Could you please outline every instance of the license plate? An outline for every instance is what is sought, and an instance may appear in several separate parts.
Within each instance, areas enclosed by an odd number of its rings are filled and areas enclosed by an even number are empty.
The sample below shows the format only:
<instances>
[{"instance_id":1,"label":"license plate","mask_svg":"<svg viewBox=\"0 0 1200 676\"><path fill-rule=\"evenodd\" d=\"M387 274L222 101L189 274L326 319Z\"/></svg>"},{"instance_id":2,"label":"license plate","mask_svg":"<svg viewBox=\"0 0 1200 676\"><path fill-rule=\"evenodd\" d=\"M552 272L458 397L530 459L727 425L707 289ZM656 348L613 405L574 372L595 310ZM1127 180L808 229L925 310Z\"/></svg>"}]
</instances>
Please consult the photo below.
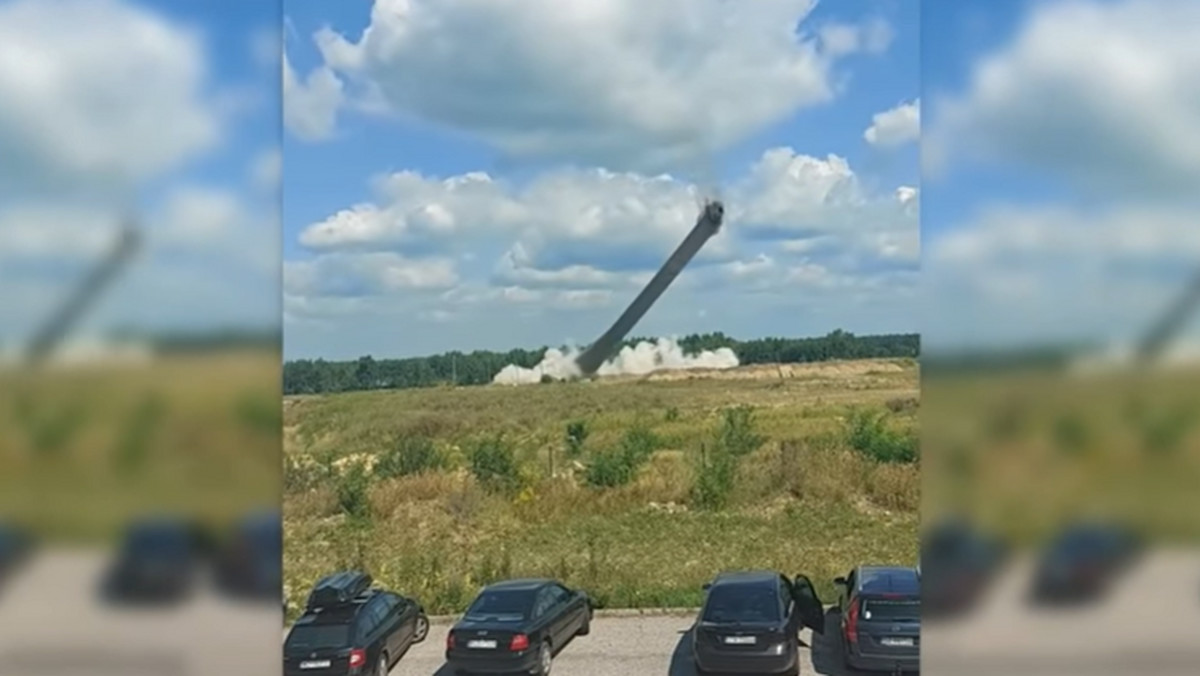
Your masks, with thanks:
<instances>
[{"instance_id":1,"label":"license plate","mask_svg":"<svg viewBox=\"0 0 1200 676\"><path fill-rule=\"evenodd\" d=\"M756 644L757 640L755 636L728 636L724 638L725 644L732 645L752 645Z\"/></svg>"},{"instance_id":2,"label":"license plate","mask_svg":"<svg viewBox=\"0 0 1200 676\"><path fill-rule=\"evenodd\" d=\"M497 646L497 640L469 640L467 643L467 647L473 649L495 649Z\"/></svg>"},{"instance_id":3,"label":"license plate","mask_svg":"<svg viewBox=\"0 0 1200 676\"><path fill-rule=\"evenodd\" d=\"M881 639L881 645L891 647L910 647L914 645L913 639L908 637L900 638L889 637Z\"/></svg>"},{"instance_id":4,"label":"license plate","mask_svg":"<svg viewBox=\"0 0 1200 676\"><path fill-rule=\"evenodd\" d=\"M302 661L299 665L301 669L314 669L327 668L331 666L331 660L313 660L311 661Z\"/></svg>"}]
</instances>

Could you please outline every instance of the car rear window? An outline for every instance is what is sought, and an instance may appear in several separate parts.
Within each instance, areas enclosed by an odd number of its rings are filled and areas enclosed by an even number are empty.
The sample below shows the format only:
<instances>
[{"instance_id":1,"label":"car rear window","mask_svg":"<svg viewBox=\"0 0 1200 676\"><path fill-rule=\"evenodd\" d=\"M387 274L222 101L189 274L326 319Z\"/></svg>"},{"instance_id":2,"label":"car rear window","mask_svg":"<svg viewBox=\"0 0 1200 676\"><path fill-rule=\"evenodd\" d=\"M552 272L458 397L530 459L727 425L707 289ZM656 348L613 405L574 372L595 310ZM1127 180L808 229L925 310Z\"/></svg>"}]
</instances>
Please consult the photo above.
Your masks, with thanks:
<instances>
[{"instance_id":1,"label":"car rear window","mask_svg":"<svg viewBox=\"0 0 1200 676\"><path fill-rule=\"evenodd\" d=\"M534 595L534 590L510 590L508 591L484 591L471 605L465 614L466 619L477 620L493 619L503 621L514 621L526 619L533 605Z\"/></svg>"},{"instance_id":2,"label":"car rear window","mask_svg":"<svg viewBox=\"0 0 1200 676\"><path fill-rule=\"evenodd\" d=\"M285 644L289 648L318 650L316 649L344 648L349 644L350 630L348 624L327 624L323 625L312 625L294 626Z\"/></svg>"},{"instance_id":3,"label":"car rear window","mask_svg":"<svg viewBox=\"0 0 1200 676\"><path fill-rule=\"evenodd\" d=\"M773 586L759 584L755 585L744 584L740 585L721 585L712 587L709 591L702 621L715 623L742 622L773 622L781 619L780 597Z\"/></svg>"},{"instance_id":4,"label":"car rear window","mask_svg":"<svg viewBox=\"0 0 1200 676\"><path fill-rule=\"evenodd\" d=\"M920 601L916 599L863 599L861 603L862 617L866 621L880 620L889 621L920 620Z\"/></svg>"}]
</instances>

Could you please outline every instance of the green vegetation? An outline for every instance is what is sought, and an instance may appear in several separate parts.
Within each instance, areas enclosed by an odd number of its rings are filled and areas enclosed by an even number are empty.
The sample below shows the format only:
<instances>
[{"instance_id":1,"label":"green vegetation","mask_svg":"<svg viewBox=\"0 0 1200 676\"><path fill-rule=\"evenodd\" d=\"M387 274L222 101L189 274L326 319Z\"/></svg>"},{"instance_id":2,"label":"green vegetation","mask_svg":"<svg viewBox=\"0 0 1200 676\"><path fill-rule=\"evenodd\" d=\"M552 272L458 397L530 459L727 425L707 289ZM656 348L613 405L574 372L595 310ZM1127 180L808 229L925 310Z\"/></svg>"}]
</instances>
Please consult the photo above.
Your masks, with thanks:
<instances>
[{"instance_id":1,"label":"green vegetation","mask_svg":"<svg viewBox=\"0 0 1200 676\"><path fill-rule=\"evenodd\" d=\"M500 370L511 363L529 369L541 362L547 347L532 350L517 349L506 352L477 351L469 353L453 352L433 356L402 359L376 359L367 355L353 361L297 360L284 363L284 394L308 394L434 386L447 384L474 385L490 383ZM822 337L794 339L774 338L740 341L719 333L686 336L678 342L687 355L720 348L731 348L743 365L778 363L788 364L816 362L837 359L916 358L919 354L919 336L915 334L860 336L839 330ZM624 345L633 345L650 339L631 338ZM548 383L553 380L547 376L542 381Z\"/></svg>"},{"instance_id":2,"label":"green vegetation","mask_svg":"<svg viewBox=\"0 0 1200 676\"><path fill-rule=\"evenodd\" d=\"M1121 520L1141 530L1151 540L1193 545L1200 540L1200 400L1194 367L1154 372L1133 371L1077 375L1029 367L1008 374L987 370L947 372L924 379L922 397L922 444L923 506L927 517L946 512L959 512L1023 545L1037 544L1068 521L1100 517Z\"/></svg>"},{"instance_id":3,"label":"green vegetation","mask_svg":"<svg viewBox=\"0 0 1200 676\"><path fill-rule=\"evenodd\" d=\"M175 354L144 365L103 364L77 368L13 369L3 372L4 387L0 388L0 517L26 524L45 539L103 543L118 534L131 518L162 511L196 516L202 523L218 529L247 510L277 503L280 487L280 405L278 352L258 349L237 351L214 349L206 352Z\"/></svg>"},{"instance_id":4,"label":"green vegetation","mask_svg":"<svg viewBox=\"0 0 1200 676\"><path fill-rule=\"evenodd\" d=\"M434 388L285 398L285 590L293 606L321 574L349 566L363 566L383 584L419 597L433 613L459 612L483 583L510 576L549 575L588 589L604 607L690 606L699 603L702 583L724 568L768 567L810 575L827 598L833 593L831 580L856 563L915 561L920 478L916 464L898 458L882 461L855 447L855 411L870 411L884 440L909 439L916 421L918 373L913 360L897 359L745 368L704 378L668 373L637 381L605 380L516 387ZM357 496L359 476L366 478L366 515Z\"/></svg>"}]
</instances>

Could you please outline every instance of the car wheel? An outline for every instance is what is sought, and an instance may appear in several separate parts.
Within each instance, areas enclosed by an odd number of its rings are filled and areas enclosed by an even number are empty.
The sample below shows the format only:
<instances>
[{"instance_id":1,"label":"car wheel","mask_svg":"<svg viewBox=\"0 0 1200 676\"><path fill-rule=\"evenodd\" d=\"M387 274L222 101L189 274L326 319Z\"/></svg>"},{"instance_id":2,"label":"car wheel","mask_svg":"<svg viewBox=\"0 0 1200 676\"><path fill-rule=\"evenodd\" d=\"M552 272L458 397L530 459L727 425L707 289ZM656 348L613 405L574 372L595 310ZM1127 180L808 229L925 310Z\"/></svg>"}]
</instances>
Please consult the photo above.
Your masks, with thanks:
<instances>
[{"instance_id":1,"label":"car wheel","mask_svg":"<svg viewBox=\"0 0 1200 676\"><path fill-rule=\"evenodd\" d=\"M430 626L428 618L424 615L420 615L417 619L414 634L413 643L418 643L424 641L428 634Z\"/></svg>"},{"instance_id":2,"label":"car wheel","mask_svg":"<svg viewBox=\"0 0 1200 676\"><path fill-rule=\"evenodd\" d=\"M537 676L550 676L553 662L553 657L550 643L547 641L542 643L538 658Z\"/></svg>"},{"instance_id":3,"label":"car wheel","mask_svg":"<svg viewBox=\"0 0 1200 676\"><path fill-rule=\"evenodd\" d=\"M387 676L390 670L388 666L388 658L386 654L381 653L376 671L376 676Z\"/></svg>"}]
</instances>

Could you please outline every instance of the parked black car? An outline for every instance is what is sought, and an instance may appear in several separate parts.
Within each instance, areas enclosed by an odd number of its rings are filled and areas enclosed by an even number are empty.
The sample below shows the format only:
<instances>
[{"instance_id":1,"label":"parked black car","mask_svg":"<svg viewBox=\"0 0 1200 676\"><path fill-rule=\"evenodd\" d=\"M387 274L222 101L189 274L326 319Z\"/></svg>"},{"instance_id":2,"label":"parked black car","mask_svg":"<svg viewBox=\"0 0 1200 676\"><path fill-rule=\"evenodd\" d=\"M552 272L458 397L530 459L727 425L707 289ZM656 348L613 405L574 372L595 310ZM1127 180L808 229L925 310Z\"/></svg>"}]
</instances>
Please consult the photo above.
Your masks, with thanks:
<instances>
[{"instance_id":1,"label":"parked black car","mask_svg":"<svg viewBox=\"0 0 1200 676\"><path fill-rule=\"evenodd\" d=\"M724 572L705 586L706 596L693 630L693 659L697 673L799 674L799 631L806 626L819 634L824 634L824 609L809 579L801 574L790 580L782 573L771 571Z\"/></svg>"},{"instance_id":2,"label":"parked black car","mask_svg":"<svg viewBox=\"0 0 1200 676\"><path fill-rule=\"evenodd\" d=\"M101 593L107 600L120 603L137 602L177 602L189 596L193 592L204 549L203 537L196 525L183 519L171 517L156 517L135 521L127 529L113 565L102 582Z\"/></svg>"},{"instance_id":3,"label":"parked black car","mask_svg":"<svg viewBox=\"0 0 1200 676\"><path fill-rule=\"evenodd\" d=\"M841 589L839 596L840 623L844 658L847 665L854 669L874 671L917 671L919 666L921 600L920 576L915 568L894 566L861 566L854 569L845 577L839 577L834 581Z\"/></svg>"},{"instance_id":4,"label":"parked black car","mask_svg":"<svg viewBox=\"0 0 1200 676\"><path fill-rule=\"evenodd\" d=\"M0 590L2 590L5 584L11 576L17 572L30 556L33 550L33 538L25 529L13 524L0 521Z\"/></svg>"},{"instance_id":5,"label":"parked black car","mask_svg":"<svg viewBox=\"0 0 1200 676\"><path fill-rule=\"evenodd\" d=\"M545 676L550 673L553 659L574 637L588 635L593 612L592 603L585 592L570 589L558 581L546 579L525 579L500 582L485 587L471 604L461 620L453 626L447 636L446 661L455 674L524 673Z\"/></svg>"},{"instance_id":6,"label":"parked black car","mask_svg":"<svg viewBox=\"0 0 1200 676\"><path fill-rule=\"evenodd\" d=\"M282 524L280 512L266 511L248 515L236 524L230 536L220 549L215 562L216 581L220 590L233 596L279 602L282 596Z\"/></svg>"},{"instance_id":7,"label":"parked black car","mask_svg":"<svg viewBox=\"0 0 1200 676\"><path fill-rule=\"evenodd\" d=\"M304 614L293 624L284 643L284 676L385 676L411 646L424 640L428 635L429 621L423 607L415 600L390 591L372 587L372 578L363 572L348 571L331 574L317 582L309 596Z\"/></svg>"},{"instance_id":8,"label":"parked black car","mask_svg":"<svg viewBox=\"0 0 1200 676\"><path fill-rule=\"evenodd\" d=\"M962 520L953 519L939 522L922 534L920 559L922 590L923 612L926 619L936 619L958 615L971 610L991 585L1007 557L1007 547L998 539L983 533Z\"/></svg>"},{"instance_id":9,"label":"parked black car","mask_svg":"<svg viewBox=\"0 0 1200 676\"><path fill-rule=\"evenodd\" d=\"M1031 600L1036 603L1075 602L1095 600L1105 593L1115 579L1136 557L1141 550L1141 540L1131 531L1118 525L1093 522L1072 525L1060 532L1043 551L1037 566L1031 591Z\"/></svg>"}]
</instances>

